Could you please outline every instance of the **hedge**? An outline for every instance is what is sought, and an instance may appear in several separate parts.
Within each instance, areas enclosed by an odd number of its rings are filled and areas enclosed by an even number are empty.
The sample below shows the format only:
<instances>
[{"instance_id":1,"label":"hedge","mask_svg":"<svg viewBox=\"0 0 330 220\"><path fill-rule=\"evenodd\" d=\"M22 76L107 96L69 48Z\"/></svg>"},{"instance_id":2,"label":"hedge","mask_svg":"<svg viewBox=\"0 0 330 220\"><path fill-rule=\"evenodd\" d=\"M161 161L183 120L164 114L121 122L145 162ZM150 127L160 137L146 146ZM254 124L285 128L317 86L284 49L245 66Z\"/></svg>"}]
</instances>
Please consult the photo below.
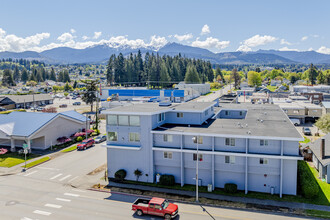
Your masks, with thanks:
<instances>
[{"instance_id":1,"label":"hedge","mask_svg":"<svg viewBox=\"0 0 330 220\"><path fill-rule=\"evenodd\" d=\"M0 114L8 114L15 111L20 112L25 112L27 111L23 109L19 109L17 110L13 110L1 111Z\"/></svg>"},{"instance_id":2,"label":"hedge","mask_svg":"<svg viewBox=\"0 0 330 220\"><path fill-rule=\"evenodd\" d=\"M233 183L226 183L224 187L224 191L228 193L236 193L237 191L237 185Z\"/></svg>"},{"instance_id":3,"label":"hedge","mask_svg":"<svg viewBox=\"0 0 330 220\"><path fill-rule=\"evenodd\" d=\"M168 186L172 186L175 185L175 177L173 175L163 174L165 175L161 175L159 183L162 185Z\"/></svg>"},{"instance_id":4,"label":"hedge","mask_svg":"<svg viewBox=\"0 0 330 220\"><path fill-rule=\"evenodd\" d=\"M298 161L298 177L299 189L302 195L306 198L310 199L316 197L318 194L320 189L313 175L310 171L308 167L308 164L304 161Z\"/></svg>"},{"instance_id":5,"label":"hedge","mask_svg":"<svg viewBox=\"0 0 330 220\"><path fill-rule=\"evenodd\" d=\"M122 169L118 170L115 174L115 179L118 181L123 181L125 178L127 174L126 170Z\"/></svg>"}]
</instances>

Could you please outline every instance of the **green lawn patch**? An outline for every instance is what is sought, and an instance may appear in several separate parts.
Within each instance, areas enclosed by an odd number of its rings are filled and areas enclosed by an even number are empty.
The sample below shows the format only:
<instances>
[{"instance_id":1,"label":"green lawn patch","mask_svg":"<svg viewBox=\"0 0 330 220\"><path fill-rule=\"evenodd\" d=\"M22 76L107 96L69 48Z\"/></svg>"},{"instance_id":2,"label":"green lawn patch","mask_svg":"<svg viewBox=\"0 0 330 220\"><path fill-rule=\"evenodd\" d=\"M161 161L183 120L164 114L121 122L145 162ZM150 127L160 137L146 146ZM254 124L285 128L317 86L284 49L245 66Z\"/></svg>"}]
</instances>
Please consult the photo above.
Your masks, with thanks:
<instances>
[{"instance_id":1,"label":"green lawn patch","mask_svg":"<svg viewBox=\"0 0 330 220\"><path fill-rule=\"evenodd\" d=\"M51 159L49 158L51 157L48 156L44 157L40 159L39 159L27 164L26 167L27 168L29 168L35 166L39 164L47 161ZM21 166L24 167L26 166Z\"/></svg>"},{"instance_id":2,"label":"green lawn patch","mask_svg":"<svg viewBox=\"0 0 330 220\"><path fill-rule=\"evenodd\" d=\"M274 92L277 88L277 86L273 86L269 85L267 87L270 91Z\"/></svg>"},{"instance_id":3,"label":"green lawn patch","mask_svg":"<svg viewBox=\"0 0 330 220\"><path fill-rule=\"evenodd\" d=\"M309 140L305 135L304 137L304 141L300 141L299 143L303 143L306 144L310 142L310 138Z\"/></svg>"},{"instance_id":4,"label":"green lawn patch","mask_svg":"<svg viewBox=\"0 0 330 220\"><path fill-rule=\"evenodd\" d=\"M16 152L10 152L12 153L7 153L3 155L0 155L0 167L7 167L9 168L22 163L25 161L24 154L19 154ZM29 160L38 157L39 155L34 154L30 154L27 156L27 160Z\"/></svg>"},{"instance_id":5,"label":"green lawn patch","mask_svg":"<svg viewBox=\"0 0 330 220\"><path fill-rule=\"evenodd\" d=\"M60 151L64 153L66 152L70 152L73 151L77 149L77 145L73 146L72 146L62 150Z\"/></svg>"},{"instance_id":6,"label":"green lawn patch","mask_svg":"<svg viewBox=\"0 0 330 220\"><path fill-rule=\"evenodd\" d=\"M326 211L312 210L305 210L305 213L306 215L318 218L321 218L330 219L330 212Z\"/></svg>"},{"instance_id":7,"label":"green lawn patch","mask_svg":"<svg viewBox=\"0 0 330 220\"><path fill-rule=\"evenodd\" d=\"M212 92L207 93L200 96L206 96L210 94L212 94Z\"/></svg>"},{"instance_id":8,"label":"green lawn patch","mask_svg":"<svg viewBox=\"0 0 330 220\"><path fill-rule=\"evenodd\" d=\"M308 165L309 169L311 173L312 173L314 177L317 182L317 183L320 188L319 195L317 199L318 199L322 200L325 205L329 205L330 207L330 184L326 183L326 182L319 179L319 175L318 171L314 168L310 167L308 163Z\"/></svg>"},{"instance_id":9,"label":"green lawn patch","mask_svg":"<svg viewBox=\"0 0 330 220\"><path fill-rule=\"evenodd\" d=\"M222 88L215 89L217 88L213 88L209 90L212 92L214 91L218 91Z\"/></svg>"}]
</instances>

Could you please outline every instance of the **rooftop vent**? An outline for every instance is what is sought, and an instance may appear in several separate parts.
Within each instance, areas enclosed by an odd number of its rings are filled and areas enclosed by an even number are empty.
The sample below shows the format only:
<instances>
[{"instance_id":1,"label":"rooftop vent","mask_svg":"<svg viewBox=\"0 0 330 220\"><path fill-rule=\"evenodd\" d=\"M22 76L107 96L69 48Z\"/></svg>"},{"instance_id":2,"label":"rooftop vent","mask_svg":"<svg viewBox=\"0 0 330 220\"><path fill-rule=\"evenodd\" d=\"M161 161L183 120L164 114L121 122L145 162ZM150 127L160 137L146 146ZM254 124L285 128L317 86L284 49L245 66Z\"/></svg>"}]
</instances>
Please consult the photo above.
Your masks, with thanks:
<instances>
[{"instance_id":1,"label":"rooftop vent","mask_svg":"<svg viewBox=\"0 0 330 220\"><path fill-rule=\"evenodd\" d=\"M246 131L248 132L246 133L250 135L251 133L251 131Z\"/></svg>"},{"instance_id":2,"label":"rooftop vent","mask_svg":"<svg viewBox=\"0 0 330 220\"><path fill-rule=\"evenodd\" d=\"M169 102L160 102L159 105L161 107L165 107L173 105Z\"/></svg>"}]
</instances>

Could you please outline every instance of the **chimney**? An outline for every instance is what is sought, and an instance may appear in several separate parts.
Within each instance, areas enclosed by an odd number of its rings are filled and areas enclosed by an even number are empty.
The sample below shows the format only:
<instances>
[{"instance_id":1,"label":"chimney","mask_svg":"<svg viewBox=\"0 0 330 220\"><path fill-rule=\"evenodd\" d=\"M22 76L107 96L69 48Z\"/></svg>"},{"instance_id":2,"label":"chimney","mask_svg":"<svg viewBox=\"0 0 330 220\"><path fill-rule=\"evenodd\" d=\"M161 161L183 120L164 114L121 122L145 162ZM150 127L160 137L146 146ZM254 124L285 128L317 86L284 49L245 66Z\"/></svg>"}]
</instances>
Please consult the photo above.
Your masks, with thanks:
<instances>
[{"instance_id":1,"label":"chimney","mask_svg":"<svg viewBox=\"0 0 330 220\"><path fill-rule=\"evenodd\" d=\"M321 155L321 159L325 159L325 138L322 138L321 141L320 151Z\"/></svg>"}]
</instances>

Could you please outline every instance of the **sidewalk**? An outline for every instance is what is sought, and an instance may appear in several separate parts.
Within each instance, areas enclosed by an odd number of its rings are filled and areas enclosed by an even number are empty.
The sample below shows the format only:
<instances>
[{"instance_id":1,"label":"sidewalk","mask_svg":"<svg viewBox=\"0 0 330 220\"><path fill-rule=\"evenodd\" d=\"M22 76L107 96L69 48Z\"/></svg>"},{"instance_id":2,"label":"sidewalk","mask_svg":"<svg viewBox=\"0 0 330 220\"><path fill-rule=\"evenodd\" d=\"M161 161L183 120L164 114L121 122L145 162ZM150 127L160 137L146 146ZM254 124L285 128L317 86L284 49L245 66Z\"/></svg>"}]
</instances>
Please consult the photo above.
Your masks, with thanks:
<instances>
[{"instance_id":1,"label":"sidewalk","mask_svg":"<svg viewBox=\"0 0 330 220\"><path fill-rule=\"evenodd\" d=\"M330 207L328 206L309 204L305 203L289 202L284 201L266 200L251 198L241 197L222 195L210 193L201 193L200 191L199 196L209 199L219 200L249 204L278 207L282 208L295 209L307 209L325 211L329 211ZM127 184L117 183L110 181L108 185L109 186L121 188L134 189L139 190L156 192L163 193L178 195L186 196L195 197L195 192L193 191L178 190L172 189L161 188L150 186Z\"/></svg>"}]
</instances>

